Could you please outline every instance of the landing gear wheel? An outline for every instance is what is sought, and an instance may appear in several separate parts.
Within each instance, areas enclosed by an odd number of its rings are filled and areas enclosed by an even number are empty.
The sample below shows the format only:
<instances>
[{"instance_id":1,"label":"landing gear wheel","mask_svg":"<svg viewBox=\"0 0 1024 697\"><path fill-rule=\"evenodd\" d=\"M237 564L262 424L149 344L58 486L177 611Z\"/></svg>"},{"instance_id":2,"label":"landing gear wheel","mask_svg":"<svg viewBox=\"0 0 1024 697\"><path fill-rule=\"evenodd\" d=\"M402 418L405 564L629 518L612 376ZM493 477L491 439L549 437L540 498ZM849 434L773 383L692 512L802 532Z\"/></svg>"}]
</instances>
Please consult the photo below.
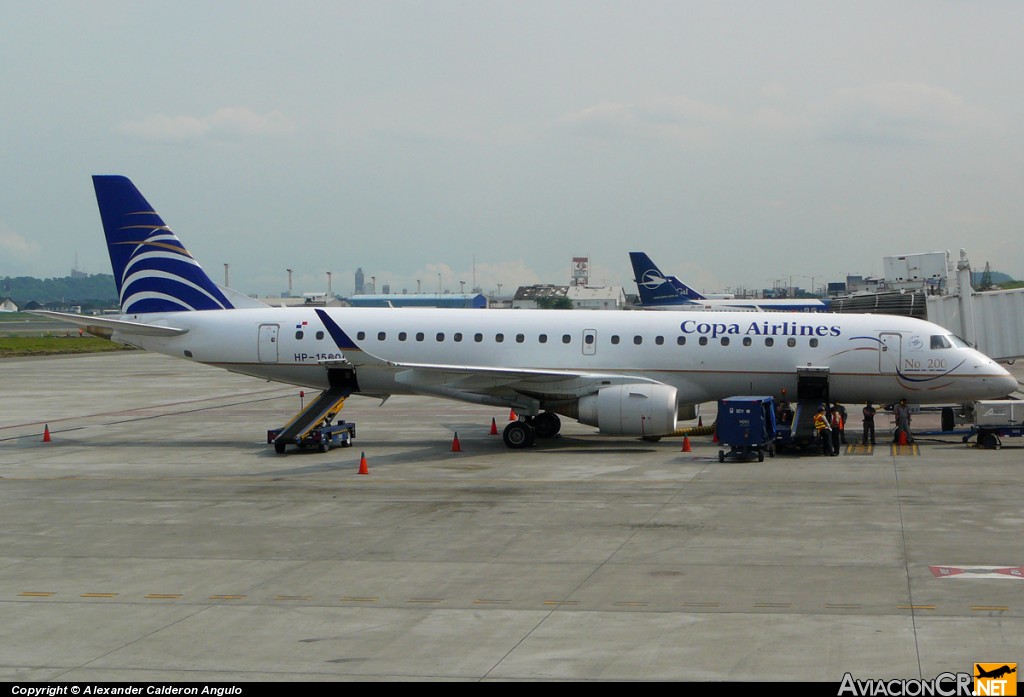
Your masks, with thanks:
<instances>
[{"instance_id":1,"label":"landing gear wheel","mask_svg":"<svg viewBox=\"0 0 1024 697\"><path fill-rule=\"evenodd\" d=\"M324 453L328 452L330 448L330 444L328 440L324 439L319 444L319 448L320 452Z\"/></svg>"},{"instance_id":2,"label":"landing gear wheel","mask_svg":"<svg viewBox=\"0 0 1024 697\"><path fill-rule=\"evenodd\" d=\"M1000 446L999 437L994 433L986 431L980 431L978 437L978 445L986 449L998 449Z\"/></svg>"},{"instance_id":3,"label":"landing gear wheel","mask_svg":"<svg viewBox=\"0 0 1024 697\"><path fill-rule=\"evenodd\" d=\"M725 454L724 450L720 450L718 455L720 463L724 463L725 458Z\"/></svg>"},{"instance_id":4,"label":"landing gear wheel","mask_svg":"<svg viewBox=\"0 0 1024 697\"><path fill-rule=\"evenodd\" d=\"M549 438L553 437L559 433L561 424L558 416L551 412L542 412L535 417L533 421L533 427L537 438Z\"/></svg>"},{"instance_id":5,"label":"landing gear wheel","mask_svg":"<svg viewBox=\"0 0 1024 697\"><path fill-rule=\"evenodd\" d=\"M527 424L521 421L516 421L508 424L503 431L503 439L507 447L514 449L520 449L535 444L536 434L533 428Z\"/></svg>"}]
</instances>

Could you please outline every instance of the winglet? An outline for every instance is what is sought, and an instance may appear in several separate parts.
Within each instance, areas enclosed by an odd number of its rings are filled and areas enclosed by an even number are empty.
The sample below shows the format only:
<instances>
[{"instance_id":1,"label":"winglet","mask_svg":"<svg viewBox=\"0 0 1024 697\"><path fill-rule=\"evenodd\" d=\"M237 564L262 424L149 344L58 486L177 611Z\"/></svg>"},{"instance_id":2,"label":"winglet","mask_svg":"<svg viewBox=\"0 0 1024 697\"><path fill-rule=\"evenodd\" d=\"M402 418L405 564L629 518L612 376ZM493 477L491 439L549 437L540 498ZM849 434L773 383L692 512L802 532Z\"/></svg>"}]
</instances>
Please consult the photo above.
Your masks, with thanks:
<instances>
[{"instance_id":1,"label":"winglet","mask_svg":"<svg viewBox=\"0 0 1024 697\"><path fill-rule=\"evenodd\" d=\"M316 308L315 311L336 344L342 351L359 351L361 350L340 326L323 310Z\"/></svg>"}]
</instances>

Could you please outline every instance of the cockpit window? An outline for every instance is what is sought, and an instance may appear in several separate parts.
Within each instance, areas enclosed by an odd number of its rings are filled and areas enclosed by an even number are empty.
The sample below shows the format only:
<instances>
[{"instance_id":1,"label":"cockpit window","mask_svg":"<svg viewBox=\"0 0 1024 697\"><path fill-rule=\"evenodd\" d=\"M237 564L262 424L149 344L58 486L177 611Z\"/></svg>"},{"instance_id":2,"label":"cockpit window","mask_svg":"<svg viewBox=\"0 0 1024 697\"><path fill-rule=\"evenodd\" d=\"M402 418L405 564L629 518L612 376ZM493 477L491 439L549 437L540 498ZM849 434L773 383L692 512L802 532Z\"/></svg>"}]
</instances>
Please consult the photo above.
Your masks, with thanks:
<instances>
[{"instance_id":1,"label":"cockpit window","mask_svg":"<svg viewBox=\"0 0 1024 697\"><path fill-rule=\"evenodd\" d=\"M971 348L970 344L959 337L954 335L950 335L946 337L952 344L954 347L961 348Z\"/></svg>"},{"instance_id":2,"label":"cockpit window","mask_svg":"<svg viewBox=\"0 0 1024 697\"><path fill-rule=\"evenodd\" d=\"M939 335L932 335L930 339L930 349L941 349L950 348L950 343L945 336Z\"/></svg>"}]
</instances>

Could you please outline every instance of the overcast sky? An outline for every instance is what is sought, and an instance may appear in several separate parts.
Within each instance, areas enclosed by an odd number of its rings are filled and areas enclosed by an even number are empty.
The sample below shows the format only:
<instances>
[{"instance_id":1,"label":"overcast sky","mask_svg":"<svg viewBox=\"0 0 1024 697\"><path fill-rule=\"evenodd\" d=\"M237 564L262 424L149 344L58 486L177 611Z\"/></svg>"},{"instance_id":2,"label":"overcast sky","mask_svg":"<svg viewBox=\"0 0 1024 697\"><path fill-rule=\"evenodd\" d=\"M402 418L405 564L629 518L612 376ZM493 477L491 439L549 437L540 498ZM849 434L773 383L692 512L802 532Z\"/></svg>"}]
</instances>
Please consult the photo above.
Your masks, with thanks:
<instances>
[{"instance_id":1,"label":"overcast sky","mask_svg":"<svg viewBox=\"0 0 1024 697\"><path fill-rule=\"evenodd\" d=\"M295 292L325 290L328 270L336 293L349 294L357 266L394 291L447 289L512 287L526 283L568 283L572 256L591 256L592 282L633 286L628 251L646 251L667 271L707 291L844 280L847 274L881 274L883 256L965 248L972 264L1024 278L1024 1L669 1L308 1L10 1L0 11L0 276L66 276L74 264L88 273L111 273L89 176L116 173L129 176L216 281L229 263L231 286L248 293L275 294L287 288L286 268L293 268Z\"/></svg>"}]
</instances>

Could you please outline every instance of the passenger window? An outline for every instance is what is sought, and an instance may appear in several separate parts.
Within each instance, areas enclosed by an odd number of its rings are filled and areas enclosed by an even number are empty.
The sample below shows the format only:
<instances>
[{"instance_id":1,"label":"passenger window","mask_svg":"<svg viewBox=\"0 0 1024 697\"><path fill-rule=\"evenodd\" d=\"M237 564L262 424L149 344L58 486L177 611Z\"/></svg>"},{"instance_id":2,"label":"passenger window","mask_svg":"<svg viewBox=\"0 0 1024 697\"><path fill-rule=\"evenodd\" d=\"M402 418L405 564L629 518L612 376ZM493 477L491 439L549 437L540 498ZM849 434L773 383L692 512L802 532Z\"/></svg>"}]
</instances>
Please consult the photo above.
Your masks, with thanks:
<instances>
[{"instance_id":1,"label":"passenger window","mask_svg":"<svg viewBox=\"0 0 1024 697\"><path fill-rule=\"evenodd\" d=\"M751 346L753 340L749 337L744 337L743 340L743 346Z\"/></svg>"},{"instance_id":2,"label":"passenger window","mask_svg":"<svg viewBox=\"0 0 1024 697\"><path fill-rule=\"evenodd\" d=\"M660 345L659 346L664 344L664 337L662 336L656 336L655 341L656 345Z\"/></svg>"},{"instance_id":3,"label":"passenger window","mask_svg":"<svg viewBox=\"0 0 1024 697\"><path fill-rule=\"evenodd\" d=\"M474 336L474 341L478 343L482 342L484 336L480 333L476 333Z\"/></svg>"},{"instance_id":4,"label":"passenger window","mask_svg":"<svg viewBox=\"0 0 1024 697\"><path fill-rule=\"evenodd\" d=\"M611 338L611 344L616 345L620 343L620 337L617 335L612 335Z\"/></svg>"},{"instance_id":5,"label":"passenger window","mask_svg":"<svg viewBox=\"0 0 1024 697\"><path fill-rule=\"evenodd\" d=\"M516 343L523 343L525 339L525 335L523 334L517 334L515 338Z\"/></svg>"},{"instance_id":6,"label":"passenger window","mask_svg":"<svg viewBox=\"0 0 1024 697\"><path fill-rule=\"evenodd\" d=\"M403 331L399 333L398 337L399 341L406 341L407 337L407 333Z\"/></svg>"},{"instance_id":7,"label":"passenger window","mask_svg":"<svg viewBox=\"0 0 1024 697\"><path fill-rule=\"evenodd\" d=\"M366 335L364 331L361 331L357 332L357 340L364 340Z\"/></svg>"},{"instance_id":8,"label":"passenger window","mask_svg":"<svg viewBox=\"0 0 1024 697\"><path fill-rule=\"evenodd\" d=\"M386 332L381 331L380 333L379 331L377 337L378 341L384 341L386 338Z\"/></svg>"},{"instance_id":9,"label":"passenger window","mask_svg":"<svg viewBox=\"0 0 1024 697\"><path fill-rule=\"evenodd\" d=\"M463 338L462 332L458 332L453 335L453 340L456 342L461 342Z\"/></svg>"},{"instance_id":10,"label":"passenger window","mask_svg":"<svg viewBox=\"0 0 1024 697\"><path fill-rule=\"evenodd\" d=\"M730 342L730 341L729 337L722 337L720 341L722 346L728 346Z\"/></svg>"},{"instance_id":11,"label":"passenger window","mask_svg":"<svg viewBox=\"0 0 1024 697\"><path fill-rule=\"evenodd\" d=\"M677 339L677 345L682 346L686 344L686 337L684 336L678 336Z\"/></svg>"},{"instance_id":12,"label":"passenger window","mask_svg":"<svg viewBox=\"0 0 1024 697\"><path fill-rule=\"evenodd\" d=\"M774 345L774 338L770 337L766 337L765 340L765 345L766 347L770 347Z\"/></svg>"},{"instance_id":13,"label":"passenger window","mask_svg":"<svg viewBox=\"0 0 1024 697\"><path fill-rule=\"evenodd\" d=\"M787 341L787 346L790 347L795 347L796 345L796 339L791 337Z\"/></svg>"},{"instance_id":14,"label":"passenger window","mask_svg":"<svg viewBox=\"0 0 1024 697\"><path fill-rule=\"evenodd\" d=\"M567 334L563 335L562 340L563 344L569 344L571 341L571 336Z\"/></svg>"},{"instance_id":15,"label":"passenger window","mask_svg":"<svg viewBox=\"0 0 1024 697\"><path fill-rule=\"evenodd\" d=\"M423 332L418 332L416 335L416 341L420 342L424 341L425 336Z\"/></svg>"},{"instance_id":16,"label":"passenger window","mask_svg":"<svg viewBox=\"0 0 1024 697\"><path fill-rule=\"evenodd\" d=\"M436 335L436 341L439 342L443 342L445 338L445 334L442 332L438 332Z\"/></svg>"},{"instance_id":17,"label":"passenger window","mask_svg":"<svg viewBox=\"0 0 1024 697\"><path fill-rule=\"evenodd\" d=\"M299 340L303 339L304 334L302 330L299 330L295 332L295 337L298 341Z\"/></svg>"},{"instance_id":18,"label":"passenger window","mask_svg":"<svg viewBox=\"0 0 1024 697\"><path fill-rule=\"evenodd\" d=\"M315 335L316 339L321 341L324 337L324 332L322 331L317 331Z\"/></svg>"},{"instance_id":19,"label":"passenger window","mask_svg":"<svg viewBox=\"0 0 1024 697\"><path fill-rule=\"evenodd\" d=\"M706 346L708 342L708 340L706 336L700 336L698 342L700 346Z\"/></svg>"},{"instance_id":20,"label":"passenger window","mask_svg":"<svg viewBox=\"0 0 1024 697\"><path fill-rule=\"evenodd\" d=\"M639 335L635 335L633 339L633 344L638 345L642 344L643 339L641 338L643 337Z\"/></svg>"},{"instance_id":21,"label":"passenger window","mask_svg":"<svg viewBox=\"0 0 1024 697\"><path fill-rule=\"evenodd\" d=\"M503 333L499 333L495 335L495 341L498 343L502 343L504 339L504 337Z\"/></svg>"},{"instance_id":22,"label":"passenger window","mask_svg":"<svg viewBox=\"0 0 1024 697\"><path fill-rule=\"evenodd\" d=\"M817 338L811 338L809 341L809 346L813 348L818 346L819 342Z\"/></svg>"},{"instance_id":23,"label":"passenger window","mask_svg":"<svg viewBox=\"0 0 1024 697\"><path fill-rule=\"evenodd\" d=\"M543 344L547 342L548 338L546 334L540 334L538 338L539 343Z\"/></svg>"},{"instance_id":24,"label":"passenger window","mask_svg":"<svg viewBox=\"0 0 1024 697\"><path fill-rule=\"evenodd\" d=\"M590 334L588 334L584 336L584 341L588 346L594 344L595 339L594 335Z\"/></svg>"}]
</instances>

